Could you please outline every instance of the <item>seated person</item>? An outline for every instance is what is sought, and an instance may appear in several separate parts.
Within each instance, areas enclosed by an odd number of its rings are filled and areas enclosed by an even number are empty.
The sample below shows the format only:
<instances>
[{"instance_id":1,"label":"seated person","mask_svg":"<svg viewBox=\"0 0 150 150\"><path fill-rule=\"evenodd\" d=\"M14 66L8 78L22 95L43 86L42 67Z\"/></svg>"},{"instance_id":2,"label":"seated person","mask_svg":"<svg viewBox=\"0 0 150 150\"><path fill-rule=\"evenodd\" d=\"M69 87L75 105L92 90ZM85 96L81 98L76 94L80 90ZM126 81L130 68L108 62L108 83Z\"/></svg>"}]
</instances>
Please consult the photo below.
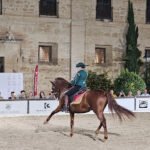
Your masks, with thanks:
<instances>
[{"instance_id":1,"label":"seated person","mask_svg":"<svg viewBox=\"0 0 150 150\"><path fill-rule=\"evenodd\" d=\"M23 91L20 91L20 94L19 99L26 99L27 98L26 95L25 90L21 90Z\"/></svg>"},{"instance_id":2,"label":"seated person","mask_svg":"<svg viewBox=\"0 0 150 150\"><path fill-rule=\"evenodd\" d=\"M136 96L141 96L141 91L139 90L137 90Z\"/></svg>"},{"instance_id":3,"label":"seated person","mask_svg":"<svg viewBox=\"0 0 150 150\"><path fill-rule=\"evenodd\" d=\"M26 98L30 99L34 99L35 98L33 93L34 92L30 91L28 97Z\"/></svg>"},{"instance_id":4,"label":"seated person","mask_svg":"<svg viewBox=\"0 0 150 150\"><path fill-rule=\"evenodd\" d=\"M120 97L126 97L124 92L122 91L120 91L119 96Z\"/></svg>"},{"instance_id":5,"label":"seated person","mask_svg":"<svg viewBox=\"0 0 150 150\"><path fill-rule=\"evenodd\" d=\"M127 97L133 97L132 92L133 91L129 91Z\"/></svg>"},{"instance_id":6,"label":"seated person","mask_svg":"<svg viewBox=\"0 0 150 150\"><path fill-rule=\"evenodd\" d=\"M112 98L116 98L117 97L116 93L115 95L113 89L111 89L110 92L110 94L114 97Z\"/></svg>"},{"instance_id":7,"label":"seated person","mask_svg":"<svg viewBox=\"0 0 150 150\"><path fill-rule=\"evenodd\" d=\"M12 90L11 95L8 99L12 99L13 100L17 99L16 96L15 92L13 91Z\"/></svg>"},{"instance_id":8,"label":"seated person","mask_svg":"<svg viewBox=\"0 0 150 150\"><path fill-rule=\"evenodd\" d=\"M56 98L54 94L55 93L49 92L48 97L47 98L51 100L55 100Z\"/></svg>"},{"instance_id":9,"label":"seated person","mask_svg":"<svg viewBox=\"0 0 150 150\"><path fill-rule=\"evenodd\" d=\"M148 89L145 89L143 94L140 96L150 96L150 95L147 90Z\"/></svg>"},{"instance_id":10,"label":"seated person","mask_svg":"<svg viewBox=\"0 0 150 150\"><path fill-rule=\"evenodd\" d=\"M39 96L40 99L46 99L45 92L44 91L40 91Z\"/></svg>"}]
</instances>

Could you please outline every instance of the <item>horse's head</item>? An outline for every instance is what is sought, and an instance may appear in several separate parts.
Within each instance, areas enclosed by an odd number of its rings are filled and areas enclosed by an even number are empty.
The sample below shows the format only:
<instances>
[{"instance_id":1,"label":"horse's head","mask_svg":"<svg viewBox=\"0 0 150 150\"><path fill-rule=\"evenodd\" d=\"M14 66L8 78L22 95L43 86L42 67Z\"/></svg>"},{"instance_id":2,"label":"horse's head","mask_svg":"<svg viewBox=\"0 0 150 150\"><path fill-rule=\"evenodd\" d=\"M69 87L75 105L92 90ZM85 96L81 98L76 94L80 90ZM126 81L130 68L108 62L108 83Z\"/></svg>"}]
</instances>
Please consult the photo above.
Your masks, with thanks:
<instances>
[{"instance_id":1,"label":"horse's head","mask_svg":"<svg viewBox=\"0 0 150 150\"><path fill-rule=\"evenodd\" d=\"M56 78L54 81L50 81L52 85L52 93L54 93L57 98L59 98L61 93L70 88L71 86L71 85L68 81L64 79L59 77L60 78Z\"/></svg>"}]
</instances>

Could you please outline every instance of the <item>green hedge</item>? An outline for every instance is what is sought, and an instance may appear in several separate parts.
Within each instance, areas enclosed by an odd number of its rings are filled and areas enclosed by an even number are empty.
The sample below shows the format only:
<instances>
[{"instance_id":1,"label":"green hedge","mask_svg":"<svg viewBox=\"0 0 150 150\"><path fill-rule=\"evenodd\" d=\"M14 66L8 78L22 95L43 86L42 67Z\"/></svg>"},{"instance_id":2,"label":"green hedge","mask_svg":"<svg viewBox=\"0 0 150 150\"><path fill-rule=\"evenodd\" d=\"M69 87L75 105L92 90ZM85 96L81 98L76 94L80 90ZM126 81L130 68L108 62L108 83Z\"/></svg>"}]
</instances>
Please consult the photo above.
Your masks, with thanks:
<instances>
[{"instance_id":1,"label":"green hedge","mask_svg":"<svg viewBox=\"0 0 150 150\"><path fill-rule=\"evenodd\" d=\"M111 81L112 80L108 79L107 74L98 74L94 72L90 71L89 72L89 73L87 81L87 87L93 90L103 89L104 90L109 90L111 87L112 86Z\"/></svg>"},{"instance_id":2,"label":"green hedge","mask_svg":"<svg viewBox=\"0 0 150 150\"><path fill-rule=\"evenodd\" d=\"M140 76L133 72L129 72L128 70L124 70L124 72L123 70L116 80L114 82L114 89L116 93L119 93L122 89L126 95L127 95L129 91L132 91L133 95L136 95L137 90L139 90L144 91L144 90L146 87L146 85L144 81Z\"/></svg>"}]
</instances>

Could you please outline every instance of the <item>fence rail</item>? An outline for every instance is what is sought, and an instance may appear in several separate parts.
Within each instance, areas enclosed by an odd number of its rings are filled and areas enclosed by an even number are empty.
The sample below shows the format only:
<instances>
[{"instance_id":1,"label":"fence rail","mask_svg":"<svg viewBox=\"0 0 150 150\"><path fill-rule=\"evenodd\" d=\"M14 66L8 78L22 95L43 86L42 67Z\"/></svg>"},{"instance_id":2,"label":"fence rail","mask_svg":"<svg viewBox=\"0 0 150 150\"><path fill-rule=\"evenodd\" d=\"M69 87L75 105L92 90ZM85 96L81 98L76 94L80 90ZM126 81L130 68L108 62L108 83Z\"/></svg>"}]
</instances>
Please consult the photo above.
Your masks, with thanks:
<instances>
[{"instance_id":1,"label":"fence rail","mask_svg":"<svg viewBox=\"0 0 150 150\"><path fill-rule=\"evenodd\" d=\"M32 99L34 100L1 100L0 103L0 116L11 115L29 115L27 114L36 115L47 115L49 114L58 106L59 102L58 100L51 100L45 99L41 100L37 99ZM150 97L133 97L129 98L118 98L116 99L117 103L132 111L139 112L150 112ZM107 113L109 113L108 107L106 107L104 112ZM62 114L62 111L61 113L58 114Z\"/></svg>"}]
</instances>

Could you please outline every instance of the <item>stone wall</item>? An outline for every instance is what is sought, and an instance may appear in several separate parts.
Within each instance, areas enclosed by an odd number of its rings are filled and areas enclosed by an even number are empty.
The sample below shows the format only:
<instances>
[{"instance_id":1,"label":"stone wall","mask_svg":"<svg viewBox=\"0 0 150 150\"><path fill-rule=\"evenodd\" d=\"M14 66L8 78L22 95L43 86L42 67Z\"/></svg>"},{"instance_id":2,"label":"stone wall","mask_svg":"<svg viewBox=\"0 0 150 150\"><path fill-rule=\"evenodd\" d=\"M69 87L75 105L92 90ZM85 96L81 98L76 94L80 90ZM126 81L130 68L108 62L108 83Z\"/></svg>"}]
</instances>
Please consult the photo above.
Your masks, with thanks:
<instances>
[{"instance_id":1,"label":"stone wall","mask_svg":"<svg viewBox=\"0 0 150 150\"><path fill-rule=\"evenodd\" d=\"M123 65L122 58L125 52L125 35L127 28L126 20L127 14L128 0L112 0L113 14L113 21L111 22L107 20L101 21L96 21L95 16L96 0L59 0L59 17L54 18L43 16L39 16L39 0L5 0L3 3L3 13L0 17L0 36L3 36L10 30L18 41L14 43L8 42L6 43L0 42L0 55L6 57L8 52L10 56L6 58L5 71L8 72L23 72L24 76L24 86L27 91L32 90L33 86L33 71L36 64L39 64L39 90L44 90L48 92L50 86L49 80L52 80L56 77L63 77L69 80L70 76L74 76L75 71L74 67L77 62L83 61L89 65L88 70L92 70L100 73L107 72L113 80L118 75ZM145 47L150 47L150 25L145 23L145 18L146 0L133 0L135 15L135 21L139 28L139 47L142 52L142 57L144 54ZM38 63L38 46L40 42L49 42L58 44L58 65L51 65ZM110 61L104 65L94 65L95 51L95 46L97 45L109 48L110 53L108 53L107 57ZM15 62L13 61L15 56Z\"/></svg>"}]
</instances>

